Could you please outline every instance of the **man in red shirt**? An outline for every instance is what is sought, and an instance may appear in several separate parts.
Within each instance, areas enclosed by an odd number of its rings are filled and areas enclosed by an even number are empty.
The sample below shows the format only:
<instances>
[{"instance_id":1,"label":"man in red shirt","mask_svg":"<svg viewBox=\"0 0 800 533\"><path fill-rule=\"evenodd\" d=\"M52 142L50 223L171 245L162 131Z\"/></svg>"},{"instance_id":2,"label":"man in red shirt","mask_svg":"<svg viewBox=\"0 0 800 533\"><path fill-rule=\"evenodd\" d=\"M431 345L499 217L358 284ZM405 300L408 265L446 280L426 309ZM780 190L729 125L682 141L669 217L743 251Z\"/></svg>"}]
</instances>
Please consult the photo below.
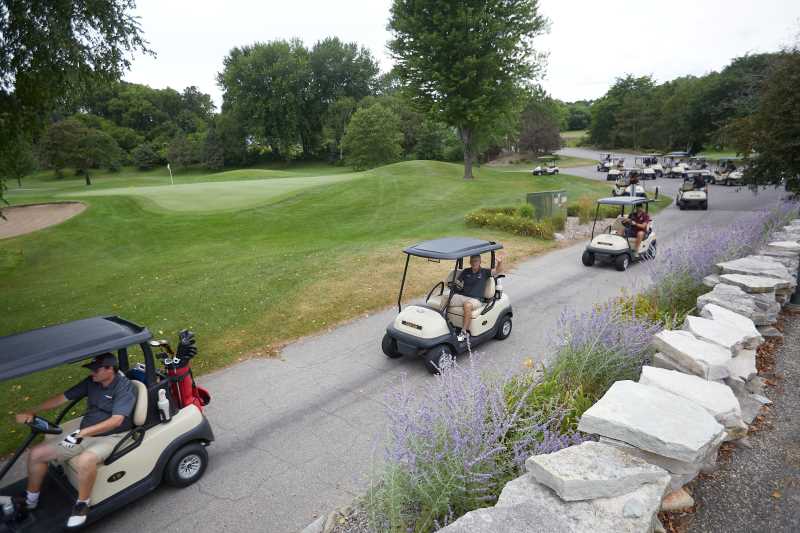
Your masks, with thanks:
<instances>
[{"instance_id":1,"label":"man in red shirt","mask_svg":"<svg viewBox=\"0 0 800 533\"><path fill-rule=\"evenodd\" d=\"M650 223L651 219L644 209L644 204L638 204L633 213L631 213L627 219L623 219L622 222L625 227L624 236L627 238L635 238L634 255L638 255L640 246Z\"/></svg>"}]
</instances>

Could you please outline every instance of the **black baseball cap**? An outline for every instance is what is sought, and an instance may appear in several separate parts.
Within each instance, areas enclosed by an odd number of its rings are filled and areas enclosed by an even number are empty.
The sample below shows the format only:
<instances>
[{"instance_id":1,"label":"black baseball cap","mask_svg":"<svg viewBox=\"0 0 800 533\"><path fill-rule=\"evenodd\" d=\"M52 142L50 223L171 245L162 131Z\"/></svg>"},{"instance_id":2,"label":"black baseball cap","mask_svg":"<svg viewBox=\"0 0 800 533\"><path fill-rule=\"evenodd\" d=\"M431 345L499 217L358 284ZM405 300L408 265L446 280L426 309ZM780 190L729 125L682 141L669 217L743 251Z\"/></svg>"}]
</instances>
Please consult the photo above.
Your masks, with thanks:
<instances>
[{"instance_id":1,"label":"black baseball cap","mask_svg":"<svg viewBox=\"0 0 800 533\"><path fill-rule=\"evenodd\" d=\"M93 371L105 366L114 367L118 366L117 360L113 353L108 352L98 355L89 363L81 366Z\"/></svg>"}]
</instances>

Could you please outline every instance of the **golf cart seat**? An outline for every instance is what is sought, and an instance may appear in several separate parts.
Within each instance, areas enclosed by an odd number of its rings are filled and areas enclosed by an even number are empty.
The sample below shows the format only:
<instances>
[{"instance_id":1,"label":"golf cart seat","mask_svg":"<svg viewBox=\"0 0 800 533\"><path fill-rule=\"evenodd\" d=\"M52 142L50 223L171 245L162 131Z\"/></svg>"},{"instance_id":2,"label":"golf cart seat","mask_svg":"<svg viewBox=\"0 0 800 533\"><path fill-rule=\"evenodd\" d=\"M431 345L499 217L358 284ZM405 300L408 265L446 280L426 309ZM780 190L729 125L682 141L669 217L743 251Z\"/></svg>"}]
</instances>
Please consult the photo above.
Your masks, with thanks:
<instances>
[{"instance_id":1,"label":"golf cart seat","mask_svg":"<svg viewBox=\"0 0 800 533\"><path fill-rule=\"evenodd\" d=\"M489 304L495 295L496 289L496 282L493 276L487 280L482 301L482 305L472 310L472 318L475 319L479 317ZM448 318L459 326L463 320L463 307L459 306L449 306L448 311ZM435 298L448 298L448 292L446 292L440 297ZM441 308L441 300L437 301L439 308ZM429 303L433 303L434 297L432 297Z\"/></svg>"}]
</instances>

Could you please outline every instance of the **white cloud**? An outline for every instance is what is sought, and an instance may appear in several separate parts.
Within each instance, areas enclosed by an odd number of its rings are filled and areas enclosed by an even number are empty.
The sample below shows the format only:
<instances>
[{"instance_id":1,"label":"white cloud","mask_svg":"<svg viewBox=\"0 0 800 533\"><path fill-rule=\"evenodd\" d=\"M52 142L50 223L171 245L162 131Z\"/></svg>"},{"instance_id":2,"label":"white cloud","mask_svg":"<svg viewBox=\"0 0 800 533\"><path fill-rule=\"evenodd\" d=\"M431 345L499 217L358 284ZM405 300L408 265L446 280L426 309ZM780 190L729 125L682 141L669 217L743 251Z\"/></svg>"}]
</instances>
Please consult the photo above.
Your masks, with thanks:
<instances>
[{"instance_id":1,"label":"white cloud","mask_svg":"<svg viewBox=\"0 0 800 533\"><path fill-rule=\"evenodd\" d=\"M687 74L701 74L722 68L732 58L750 52L772 51L792 41L800 26L800 3L796 0L669 0L540 0L541 11L552 20L551 32L537 40L540 49L550 52L549 65L543 83L554 96L566 100L599 97L617 77L625 73L651 74L661 81ZM346 41L355 41L371 49L384 71L390 69L391 61L385 47L389 34L386 28L391 0L320 0L264 1L228 0L223 3L209 0L139 0L137 10L145 35L158 57L136 57L126 80L158 87L182 88L194 84L221 104L221 93L216 84L216 74L221 70L223 59L231 48L258 41L297 37L309 45L328 36L337 36Z\"/></svg>"}]
</instances>

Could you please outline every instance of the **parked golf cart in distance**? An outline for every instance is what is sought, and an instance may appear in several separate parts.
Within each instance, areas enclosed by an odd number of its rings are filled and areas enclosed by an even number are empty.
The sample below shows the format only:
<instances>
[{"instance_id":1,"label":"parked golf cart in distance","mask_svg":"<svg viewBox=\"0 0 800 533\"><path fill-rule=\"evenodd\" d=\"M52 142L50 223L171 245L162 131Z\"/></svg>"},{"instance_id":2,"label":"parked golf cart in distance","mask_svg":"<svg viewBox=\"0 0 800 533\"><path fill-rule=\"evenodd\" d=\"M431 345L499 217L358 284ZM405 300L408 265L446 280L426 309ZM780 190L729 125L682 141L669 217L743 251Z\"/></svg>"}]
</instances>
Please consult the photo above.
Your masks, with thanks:
<instances>
[{"instance_id":1,"label":"parked golf cart in distance","mask_svg":"<svg viewBox=\"0 0 800 533\"><path fill-rule=\"evenodd\" d=\"M676 200L676 204L680 210L694 207L703 210L708 210L708 189L707 185L701 189L696 189L694 185L694 179L691 174L684 181L677 194Z\"/></svg>"},{"instance_id":2,"label":"parked golf cart in distance","mask_svg":"<svg viewBox=\"0 0 800 533\"><path fill-rule=\"evenodd\" d=\"M464 265L463 259L473 255L490 254L490 269L495 268L495 252L503 248L500 243L465 237L449 237L419 243L405 249L406 261L398 297L398 315L387 328L382 341L382 350L387 357L396 358L406 355L419 355L424 359L427 369L432 373L437 373L445 357L454 357L490 339L504 340L511 334L513 313L509 297L502 289L501 280L505 275L490 276L485 287L481 306L473 310L471 324L472 336L470 340L459 340L463 321L463 307L450 307L449 303L454 293L452 287ZM432 262L454 261L454 268L429 291L423 303L402 306L402 297L411 257L420 257Z\"/></svg>"},{"instance_id":3,"label":"parked golf cart in distance","mask_svg":"<svg viewBox=\"0 0 800 533\"><path fill-rule=\"evenodd\" d=\"M181 342L176 353L163 341L154 341L148 329L115 316L106 316L81 320L7 336L0 338L0 381L5 381L85 360L106 352L116 352L119 370L131 380L136 398L131 420L132 425L107 459L98 465L96 479L90 498L91 504L84 527L156 489L164 481L176 487L185 487L199 480L206 470L208 459L206 448L215 438L203 410L210 398L205 390L196 386L190 371L190 360L196 353L193 333L181 331ZM62 531L76 501L78 480L76 468L68 461L50 463L38 507L30 511L13 497L25 494L27 478L0 488L0 532L9 533ZM81 417L64 422L66 415L75 409L80 399L66 404L52 422L36 415L29 425L31 432L11 459L6 462L0 473L1 480L36 438L43 434L45 442L55 443L79 428ZM140 347L145 362L134 367L130 365L129 348ZM156 368L157 360L164 363L164 370Z\"/></svg>"},{"instance_id":4,"label":"parked golf cart in distance","mask_svg":"<svg viewBox=\"0 0 800 533\"><path fill-rule=\"evenodd\" d=\"M654 179L662 177L664 173L664 168L659 159L659 154L652 153L654 154L648 154L635 158L635 165L643 174L643 179Z\"/></svg>"},{"instance_id":5,"label":"parked golf cart in distance","mask_svg":"<svg viewBox=\"0 0 800 533\"><path fill-rule=\"evenodd\" d=\"M638 197L623 196L598 199L590 241L582 255L582 262L586 267L593 266L597 261L613 263L616 269L620 271L625 271L632 261L651 259L656 256L657 244L655 231L651 223L638 250L632 250L636 239L622 236L625 228L622 222L626 213L626 207L629 213L633 212L639 205L644 206L645 210L649 213L649 203L655 200ZM596 225L600 216L602 206L618 207L620 212L615 221L604 230L596 234L597 229Z\"/></svg>"},{"instance_id":6,"label":"parked golf cart in distance","mask_svg":"<svg viewBox=\"0 0 800 533\"><path fill-rule=\"evenodd\" d=\"M557 175L560 171L559 167L554 165L549 165L544 167L540 166L535 167L532 171L532 174L536 176L547 175Z\"/></svg>"}]
</instances>

